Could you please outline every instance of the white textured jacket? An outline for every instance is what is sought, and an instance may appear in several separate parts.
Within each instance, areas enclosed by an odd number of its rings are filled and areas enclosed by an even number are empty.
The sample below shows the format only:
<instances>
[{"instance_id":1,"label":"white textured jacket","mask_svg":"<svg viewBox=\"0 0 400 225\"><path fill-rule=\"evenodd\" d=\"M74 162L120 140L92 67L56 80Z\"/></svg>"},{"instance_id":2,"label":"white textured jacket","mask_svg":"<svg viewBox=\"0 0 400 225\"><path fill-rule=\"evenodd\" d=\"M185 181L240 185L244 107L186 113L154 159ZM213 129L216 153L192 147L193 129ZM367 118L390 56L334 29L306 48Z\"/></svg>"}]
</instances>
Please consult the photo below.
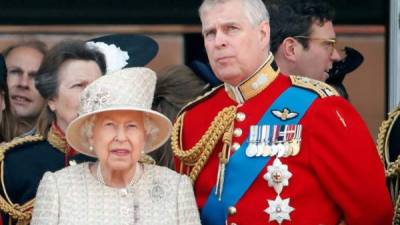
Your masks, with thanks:
<instances>
[{"instance_id":1,"label":"white textured jacket","mask_svg":"<svg viewBox=\"0 0 400 225\"><path fill-rule=\"evenodd\" d=\"M201 224L191 184L189 178L164 167L144 164L143 173L139 180L124 191L106 186L95 178L89 170L89 162L68 167L54 173L48 172L44 175L38 189L33 212L32 225L98 225L102 224L113 225L183 225L196 225Z\"/></svg>"}]
</instances>

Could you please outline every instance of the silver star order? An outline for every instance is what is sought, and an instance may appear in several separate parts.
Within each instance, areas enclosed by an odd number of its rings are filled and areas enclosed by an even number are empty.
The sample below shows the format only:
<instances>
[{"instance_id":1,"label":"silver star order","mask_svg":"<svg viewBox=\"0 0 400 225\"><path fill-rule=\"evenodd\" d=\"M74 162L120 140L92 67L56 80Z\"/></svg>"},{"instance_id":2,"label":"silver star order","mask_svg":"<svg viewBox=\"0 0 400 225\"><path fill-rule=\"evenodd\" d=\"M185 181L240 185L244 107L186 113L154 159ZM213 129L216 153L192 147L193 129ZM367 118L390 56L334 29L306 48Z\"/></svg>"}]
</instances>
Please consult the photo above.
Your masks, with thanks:
<instances>
[{"instance_id":1,"label":"silver star order","mask_svg":"<svg viewBox=\"0 0 400 225\"><path fill-rule=\"evenodd\" d=\"M263 178L268 181L268 186L273 187L275 191L279 194L280 194L283 188L283 186L288 186L289 179L291 178L292 174L292 173L288 171L288 166L284 164L282 164L280 160L276 158L273 163L273 164L267 167L267 172L268 173L264 174Z\"/></svg>"},{"instance_id":2,"label":"silver star order","mask_svg":"<svg viewBox=\"0 0 400 225\"><path fill-rule=\"evenodd\" d=\"M269 213L269 222L275 220L280 224L285 220L290 220L290 215L289 215L293 210L294 212L294 208L290 206L289 205L290 198L284 199L282 200L278 194L277 199L273 200L268 200L269 207L264 210L268 215Z\"/></svg>"}]
</instances>

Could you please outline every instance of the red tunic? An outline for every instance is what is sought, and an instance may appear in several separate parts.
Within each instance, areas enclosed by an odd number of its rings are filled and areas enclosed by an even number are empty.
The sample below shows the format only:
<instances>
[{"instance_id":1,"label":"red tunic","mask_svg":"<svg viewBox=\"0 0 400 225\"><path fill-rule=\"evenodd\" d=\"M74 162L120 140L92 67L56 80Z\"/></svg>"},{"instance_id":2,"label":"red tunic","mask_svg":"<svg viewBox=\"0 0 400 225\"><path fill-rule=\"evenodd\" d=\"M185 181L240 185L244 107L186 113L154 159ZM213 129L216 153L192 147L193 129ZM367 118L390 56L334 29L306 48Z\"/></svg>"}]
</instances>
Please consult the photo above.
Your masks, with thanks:
<instances>
[{"instance_id":1,"label":"red tunic","mask_svg":"<svg viewBox=\"0 0 400 225\"><path fill-rule=\"evenodd\" d=\"M288 168L293 175L289 181L289 185L284 188L280 195L282 199L290 197L290 206L295 209L290 215L291 221L286 220L281 224L312 225L334 225L344 219L347 225L380 225L391 224L393 212L391 200L385 184L384 170L379 158L375 145L362 119L352 106L345 100L338 96L317 97L300 122L303 126L301 147L298 155L280 159ZM220 88L199 103L187 108L184 118L182 132L182 149L188 149L194 146L206 131L219 111L228 106L237 105L237 113L242 112L246 116L244 120L234 120L234 128L242 128L242 135L233 138L232 143L242 143L248 135L250 125L255 125L264 113L281 93L292 85L290 77L280 74L257 95L246 99L241 105L232 99L224 88ZM277 195L273 188L269 186L263 176L267 171L267 164L251 186L235 206L236 213L227 217L227 224L279 224L275 221L269 222L269 215L264 211L268 206L267 200L274 200ZM194 186L197 202L200 209L204 206L212 188L216 183L217 173L219 160L218 155L222 148L222 142L219 141L197 179ZM177 159L176 165L179 172L180 161ZM272 164L273 157L268 164Z\"/></svg>"}]
</instances>

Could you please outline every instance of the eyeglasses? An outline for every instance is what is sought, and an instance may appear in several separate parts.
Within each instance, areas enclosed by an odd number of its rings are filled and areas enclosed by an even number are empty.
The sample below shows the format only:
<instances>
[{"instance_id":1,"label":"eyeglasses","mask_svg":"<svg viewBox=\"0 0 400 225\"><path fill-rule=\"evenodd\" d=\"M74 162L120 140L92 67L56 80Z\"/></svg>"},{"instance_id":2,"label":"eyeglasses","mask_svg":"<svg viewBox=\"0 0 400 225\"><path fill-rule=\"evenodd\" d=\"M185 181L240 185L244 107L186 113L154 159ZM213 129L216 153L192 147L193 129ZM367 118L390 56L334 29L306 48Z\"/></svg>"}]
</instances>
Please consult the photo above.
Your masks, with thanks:
<instances>
[{"instance_id":1,"label":"eyeglasses","mask_svg":"<svg viewBox=\"0 0 400 225\"><path fill-rule=\"evenodd\" d=\"M293 36L293 38L298 39L302 39L313 40L322 41L322 43L323 43L330 47L332 51L335 47L336 43L336 39L332 38L320 38L316 37L302 36Z\"/></svg>"}]
</instances>

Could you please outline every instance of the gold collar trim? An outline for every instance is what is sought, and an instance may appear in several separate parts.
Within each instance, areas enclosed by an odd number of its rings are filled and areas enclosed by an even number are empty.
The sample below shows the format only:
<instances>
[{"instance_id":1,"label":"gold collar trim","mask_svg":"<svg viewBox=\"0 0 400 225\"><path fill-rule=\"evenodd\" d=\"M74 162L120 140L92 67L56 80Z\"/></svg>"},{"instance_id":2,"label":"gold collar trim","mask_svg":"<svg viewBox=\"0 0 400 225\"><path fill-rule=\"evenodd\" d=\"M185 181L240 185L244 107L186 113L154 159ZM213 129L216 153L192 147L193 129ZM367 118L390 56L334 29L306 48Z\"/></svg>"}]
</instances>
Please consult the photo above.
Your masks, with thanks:
<instances>
[{"instance_id":1,"label":"gold collar trim","mask_svg":"<svg viewBox=\"0 0 400 225\"><path fill-rule=\"evenodd\" d=\"M229 97L237 102L241 104L260 93L263 90L271 83L275 80L279 73L279 69L276 64L273 56L270 52L269 55L265 63L252 75L249 78L242 82L237 86L233 86L225 83L225 89L227 92Z\"/></svg>"},{"instance_id":2,"label":"gold collar trim","mask_svg":"<svg viewBox=\"0 0 400 225\"><path fill-rule=\"evenodd\" d=\"M47 141L55 148L59 150L65 154L67 152L68 146L66 139L61 135L63 134L59 133L54 126L55 125L52 125L48 133Z\"/></svg>"}]
</instances>

